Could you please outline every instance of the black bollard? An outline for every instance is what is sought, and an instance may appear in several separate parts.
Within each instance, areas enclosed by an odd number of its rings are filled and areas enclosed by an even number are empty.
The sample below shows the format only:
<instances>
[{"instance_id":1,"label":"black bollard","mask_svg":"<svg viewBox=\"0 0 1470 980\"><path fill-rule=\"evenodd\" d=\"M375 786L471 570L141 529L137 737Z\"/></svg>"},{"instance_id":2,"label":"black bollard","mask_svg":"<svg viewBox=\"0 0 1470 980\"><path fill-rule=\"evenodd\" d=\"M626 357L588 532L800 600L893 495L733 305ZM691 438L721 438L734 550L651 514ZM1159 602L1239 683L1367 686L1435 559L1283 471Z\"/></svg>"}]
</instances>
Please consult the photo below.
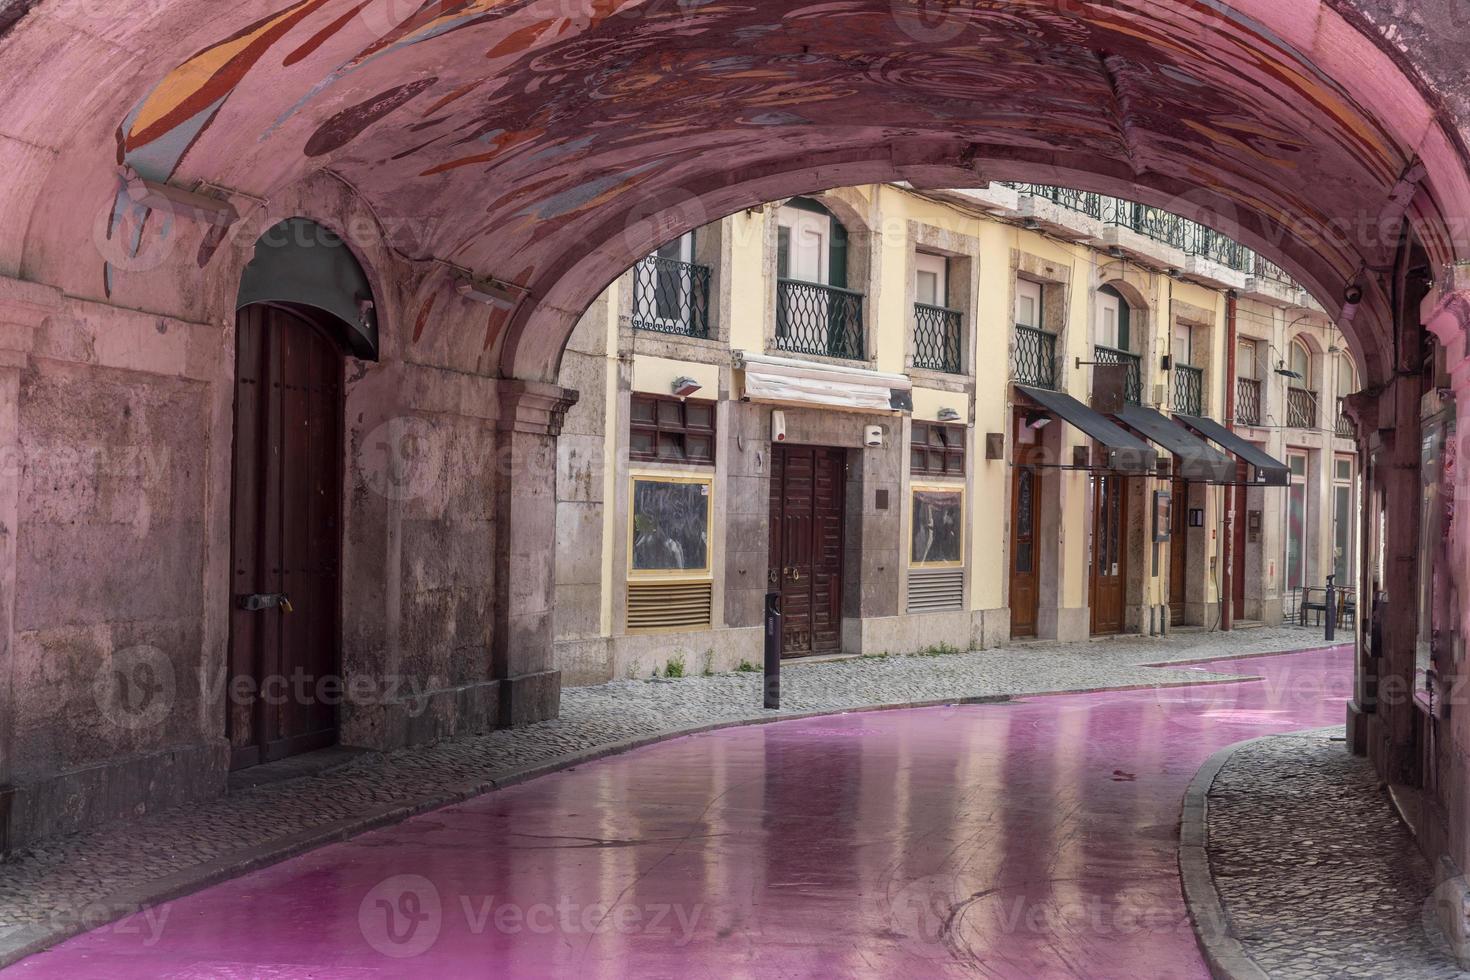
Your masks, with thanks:
<instances>
[{"instance_id":1,"label":"black bollard","mask_svg":"<svg viewBox=\"0 0 1470 980\"><path fill-rule=\"evenodd\" d=\"M780 607L780 592L767 592L765 606L764 668L764 707L768 709L780 709L781 612Z\"/></svg>"},{"instance_id":2,"label":"black bollard","mask_svg":"<svg viewBox=\"0 0 1470 980\"><path fill-rule=\"evenodd\" d=\"M1325 641L1331 641L1335 639L1336 601L1336 592L1334 584L1335 575L1328 575L1326 579L1325 602L1326 607L1325 630Z\"/></svg>"}]
</instances>

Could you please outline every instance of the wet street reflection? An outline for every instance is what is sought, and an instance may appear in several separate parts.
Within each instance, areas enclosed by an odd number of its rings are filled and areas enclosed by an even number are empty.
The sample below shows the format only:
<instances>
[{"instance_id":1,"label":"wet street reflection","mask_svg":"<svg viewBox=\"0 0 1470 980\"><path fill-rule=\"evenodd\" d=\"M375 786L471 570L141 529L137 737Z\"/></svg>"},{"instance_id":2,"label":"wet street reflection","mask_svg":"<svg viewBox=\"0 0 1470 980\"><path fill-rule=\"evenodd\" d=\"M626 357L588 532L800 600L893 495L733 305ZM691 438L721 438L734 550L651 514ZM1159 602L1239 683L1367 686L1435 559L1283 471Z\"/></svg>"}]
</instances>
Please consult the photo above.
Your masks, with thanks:
<instances>
[{"instance_id":1,"label":"wet street reflection","mask_svg":"<svg viewBox=\"0 0 1470 980\"><path fill-rule=\"evenodd\" d=\"M851 714L733 729L678 739L547 776L324 848L85 935L11 969L19 977L253 976L339 978L378 976L615 977L767 976L1207 977L1181 898L1175 855L1181 797L1194 772L1216 749L1254 736L1341 723L1351 681L1351 652L1336 650L1213 663L1209 671L1261 678L1232 683L1025 699L1010 703Z\"/></svg>"}]
</instances>

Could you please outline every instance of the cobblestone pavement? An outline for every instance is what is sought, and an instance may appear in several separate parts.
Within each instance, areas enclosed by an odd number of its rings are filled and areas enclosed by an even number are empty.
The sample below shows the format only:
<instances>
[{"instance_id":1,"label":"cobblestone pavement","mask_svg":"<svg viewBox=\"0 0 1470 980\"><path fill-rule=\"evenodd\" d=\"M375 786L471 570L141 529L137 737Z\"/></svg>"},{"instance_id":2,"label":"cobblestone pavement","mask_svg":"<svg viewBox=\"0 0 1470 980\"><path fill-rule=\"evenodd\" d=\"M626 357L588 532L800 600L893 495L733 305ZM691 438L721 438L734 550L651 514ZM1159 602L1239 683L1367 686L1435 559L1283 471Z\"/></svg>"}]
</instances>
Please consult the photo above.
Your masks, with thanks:
<instances>
[{"instance_id":1,"label":"cobblestone pavement","mask_svg":"<svg viewBox=\"0 0 1470 980\"><path fill-rule=\"evenodd\" d=\"M1238 748L1220 771L1208 795L1208 855L1214 883L1230 921L1231 929L1249 957L1274 980L1305 980L1326 977L1462 978L1425 909L1433 884L1430 868L1378 786L1371 764L1348 753L1330 729L1274 736Z\"/></svg>"},{"instance_id":2,"label":"cobblestone pavement","mask_svg":"<svg viewBox=\"0 0 1470 980\"><path fill-rule=\"evenodd\" d=\"M459 791L605 745L718 723L777 716L760 708L760 675L736 673L665 681L627 681L563 691L561 718L513 731L504 730L383 755L370 755L327 774L258 787L199 804L161 812L122 826L51 841L16 854L0 866L0 963L13 959L19 943L70 935L81 920L96 925L129 910L129 902L147 902L155 884L211 866L224 874L275 844L308 838L328 827L397 808L451 802ZM1079 644L1031 643L995 650L935 656L882 657L785 666L782 679L783 715L991 696L1189 683L1222 678L1197 667L1160 669L1142 666L1321 647L1318 632L1281 628L1222 633L1177 633L1167 639L1129 637Z\"/></svg>"}]
</instances>

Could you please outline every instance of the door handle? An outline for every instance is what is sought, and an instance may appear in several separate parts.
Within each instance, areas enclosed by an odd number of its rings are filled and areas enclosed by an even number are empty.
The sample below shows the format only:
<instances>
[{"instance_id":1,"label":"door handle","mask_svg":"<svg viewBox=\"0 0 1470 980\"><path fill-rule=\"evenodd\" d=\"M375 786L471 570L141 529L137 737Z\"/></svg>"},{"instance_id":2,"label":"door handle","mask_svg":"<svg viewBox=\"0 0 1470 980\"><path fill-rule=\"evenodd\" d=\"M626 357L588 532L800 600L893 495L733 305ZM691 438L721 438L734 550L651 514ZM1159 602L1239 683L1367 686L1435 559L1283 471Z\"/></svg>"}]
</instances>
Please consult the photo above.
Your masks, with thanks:
<instances>
[{"instance_id":1,"label":"door handle","mask_svg":"<svg viewBox=\"0 0 1470 980\"><path fill-rule=\"evenodd\" d=\"M240 594L236 596L236 607L245 611L260 611L278 607L287 613L293 612L293 608L286 593L262 593Z\"/></svg>"}]
</instances>

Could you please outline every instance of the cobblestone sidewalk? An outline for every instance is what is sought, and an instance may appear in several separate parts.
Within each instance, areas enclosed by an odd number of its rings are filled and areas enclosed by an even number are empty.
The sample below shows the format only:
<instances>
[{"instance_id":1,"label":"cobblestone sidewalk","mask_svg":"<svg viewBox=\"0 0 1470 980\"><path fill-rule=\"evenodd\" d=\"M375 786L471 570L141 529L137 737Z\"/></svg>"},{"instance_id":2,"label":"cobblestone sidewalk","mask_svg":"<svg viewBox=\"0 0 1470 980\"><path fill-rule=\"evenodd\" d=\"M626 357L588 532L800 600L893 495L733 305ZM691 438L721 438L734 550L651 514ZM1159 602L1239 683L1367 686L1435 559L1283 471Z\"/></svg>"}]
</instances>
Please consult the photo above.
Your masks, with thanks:
<instances>
[{"instance_id":1,"label":"cobblestone sidewalk","mask_svg":"<svg viewBox=\"0 0 1470 980\"><path fill-rule=\"evenodd\" d=\"M510 731L500 731L382 755L369 755L329 773L254 788L200 804L161 812L126 825L47 842L0 863L0 966L76 932L312 847L586 758L689 730L780 716L1039 693L1192 683L1226 678L1203 670L1142 666L1321 647L1320 633L1287 628L1236 632L1175 634L1166 640L1133 637L1078 644L1032 643L995 650L943 655L869 658L784 666L780 713L760 709L760 675L739 673L661 681L627 681L564 691L560 719Z\"/></svg>"},{"instance_id":2,"label":"cobblestone sidewalk","mask_svg":"<svg viewBox=\"0 0 1470 980\"><path fill-rule=\"evenodd\" d=\"M1314 980L1325 977L1462 978L1425 907L1434 886L1430 868L1378 785L1370 762L1350 755L1329 729L1264 738L1239 747L1220 770L1208 794L1208 860L1233 935L1253 962L1274 980Z\"/></svg>"}]
</instances>

